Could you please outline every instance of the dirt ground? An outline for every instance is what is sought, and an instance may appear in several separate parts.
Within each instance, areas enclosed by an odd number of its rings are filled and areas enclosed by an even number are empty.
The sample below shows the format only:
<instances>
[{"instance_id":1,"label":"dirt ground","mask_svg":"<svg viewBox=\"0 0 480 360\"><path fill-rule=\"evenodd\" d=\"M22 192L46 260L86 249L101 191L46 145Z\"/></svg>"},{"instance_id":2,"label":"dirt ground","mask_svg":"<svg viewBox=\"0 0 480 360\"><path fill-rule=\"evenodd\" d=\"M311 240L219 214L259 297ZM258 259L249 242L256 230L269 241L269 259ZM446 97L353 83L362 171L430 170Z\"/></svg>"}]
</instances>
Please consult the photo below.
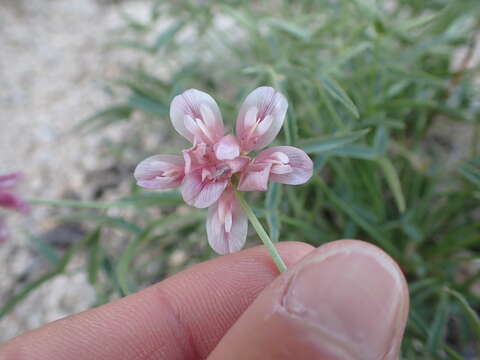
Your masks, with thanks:
<instances>
[{"instance_id":1,"label":"dirt ground","mask_svg":"<svg viewBox=\"0 0 480 360\"><path fill-rule=\"evenodd\" d=\"M19 190L26 198L57 199L73 194L76 198L90 198L85 174L108 165L97 155L103 141L101 136L78 137L70 131L74 125L110 102L102 88L102 81L116 74L121 68L134 60L129 56L105 51L105 45L110 36L124 25L119 10L124 9L139 16L147 13L148 8L145 1L116 2L95 0L2 0L0 7L0 109L0 173L20 170L26 176ZM53 208L37 205L29 217L9 216L8 223L12 234L9 241L0 246L0 305L37 275L45 271L47 263L32 250L30 235L48 233L58 241L69 241L82 235L82 229L71 227L55 228ZM0 343L29 329L88 308L94 299L94 293L82 272L72 271L45 284L0 321ZM122 136L113 132L109 136Z\"/></svg>"}]
</instances>

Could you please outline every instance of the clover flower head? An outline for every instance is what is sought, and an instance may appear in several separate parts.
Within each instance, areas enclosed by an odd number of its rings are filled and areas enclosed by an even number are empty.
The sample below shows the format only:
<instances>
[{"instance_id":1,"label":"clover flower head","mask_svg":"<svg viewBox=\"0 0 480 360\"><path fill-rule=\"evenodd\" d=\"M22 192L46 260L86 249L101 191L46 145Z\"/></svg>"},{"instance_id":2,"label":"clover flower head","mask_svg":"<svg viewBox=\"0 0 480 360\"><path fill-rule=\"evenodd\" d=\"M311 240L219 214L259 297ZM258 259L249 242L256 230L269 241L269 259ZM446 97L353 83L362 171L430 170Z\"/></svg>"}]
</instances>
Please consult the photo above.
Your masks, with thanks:
<instances>
[{"instance_id":1,"label":"clover flower head","mask_svg":"<svg viewBox=\"0 0 480 360\"><path fill-rule=\"evenodd\" d=\"M217 253L224 254L240 250L245 244L248 227L247 218L235 194L235 188L239 191L267 191L269 181L293 185L303 184L309 180L313 172L313 162L303 150L290 146L275 146L259 152L257 156L251 156L250 152L261 150L271 143L280 131L284 121L288 105L286 99L281 93L270 87L259 87L248 95L240 109L236 122L236 135L225 135L222 116L217 104L210 95L195 89L188 90L172 99L169 116L176 131L192 143L192 147L183 151L183 156L169 155L156 155L148 158L139 163L134 173L138 185L150 189L168 189L180 187L183 198L189 205L199 208L209 208L206 226L209 244Z\"/></svg>"},{"instance_id":2,"label":"clover flower head","mask_svg":"<svg viewBox=\"0 0 480 360\"><path fill-rule=\"evenodd\" d=\"M9 210L14 210L19 212L23 214L27 214L30 210L29 205L18 195L13 192L13 189L21 178L22 177L21 173L15 172L17 173L12 173L0 175L0 207ZM5 224L3 217L0 217L0 243L6 240L8 236L8 231Z\"/></svg>"}]
</instances>

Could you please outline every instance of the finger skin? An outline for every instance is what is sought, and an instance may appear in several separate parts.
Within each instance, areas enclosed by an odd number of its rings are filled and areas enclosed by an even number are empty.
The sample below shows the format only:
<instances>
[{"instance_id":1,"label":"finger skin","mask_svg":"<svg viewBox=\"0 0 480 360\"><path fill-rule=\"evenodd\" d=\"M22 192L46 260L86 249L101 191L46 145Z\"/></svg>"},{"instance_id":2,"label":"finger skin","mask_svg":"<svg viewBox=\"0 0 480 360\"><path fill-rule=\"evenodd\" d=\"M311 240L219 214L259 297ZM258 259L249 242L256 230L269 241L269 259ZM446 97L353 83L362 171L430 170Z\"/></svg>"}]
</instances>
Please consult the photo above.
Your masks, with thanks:
<instances>
[{"instance_id":1,"label":"finger skin","mask_svg":"<svg viewBox=\"0 0 480 360\"><path fill-rule=\"evenodd\" d=\"M232 360L264 360L309 359L332 360L389 360L398 359L398 354L407 318L409 305L408 290L404 277L396 263L380 249L370 244L355 240L340 240L321 246L283 273L264 290L228 332L208 359L213 360L227 359Z\"/></svg>"},{"instance_id":2,"label":"finger skin","mask_svg":"<svg viewBox=\"0 0 480 360\"><path fill-rule=\"evenodd\" d=\"M279 275L264 246L260 246L193 266L159 283L140 292L105 305L52 323L39 329L28 332L0 346L0 360L28 360L123 359L133 360L164 359L205 359L225 333L265 287ZM293 264L302 258L313 249L309 244L286 242L278 245L279 251L287 264Z\"/></svg>"}]
</instances>

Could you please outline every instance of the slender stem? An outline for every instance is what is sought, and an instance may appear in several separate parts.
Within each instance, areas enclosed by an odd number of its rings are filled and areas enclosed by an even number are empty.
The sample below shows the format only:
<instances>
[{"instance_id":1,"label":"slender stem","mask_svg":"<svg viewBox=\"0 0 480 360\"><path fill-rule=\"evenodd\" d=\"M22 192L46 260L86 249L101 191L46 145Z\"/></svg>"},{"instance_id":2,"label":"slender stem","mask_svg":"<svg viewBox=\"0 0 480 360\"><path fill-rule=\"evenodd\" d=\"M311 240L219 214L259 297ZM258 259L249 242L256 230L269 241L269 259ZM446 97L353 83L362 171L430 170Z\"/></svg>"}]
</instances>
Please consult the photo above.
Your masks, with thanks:
<instances>
[{"instance_id":1,"label":"slender stem","mask_svg":"<svg viewBox=\"0 0 480 360\"><path fill-rule=\"evenodd\" d=\"M281 257L267 233L255 215L250 207L245 200L243 196L240 192L236 191L236 195L242 208L246 214L250 222L256 231L263 243L267 248L272 258L280 272L284 272L287 268Z\"/></svg>"}]
</instances>

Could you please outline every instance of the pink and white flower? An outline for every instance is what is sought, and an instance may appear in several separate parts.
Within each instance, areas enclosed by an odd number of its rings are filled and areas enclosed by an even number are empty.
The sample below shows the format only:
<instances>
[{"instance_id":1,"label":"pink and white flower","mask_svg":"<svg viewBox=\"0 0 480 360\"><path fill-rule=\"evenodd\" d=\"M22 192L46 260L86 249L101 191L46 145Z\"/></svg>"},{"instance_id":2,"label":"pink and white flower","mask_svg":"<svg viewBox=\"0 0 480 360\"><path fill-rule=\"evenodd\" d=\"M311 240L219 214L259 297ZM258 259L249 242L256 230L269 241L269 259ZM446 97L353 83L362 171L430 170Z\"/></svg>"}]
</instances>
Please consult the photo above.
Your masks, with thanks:
<instances>
[{"instance_id":1,"label":"pink and white flower","mask_svg":"<svg viewBox=\"0 0 480 360\"><path fill-rule=\"evenodd\" d=\"M285 184L298 185L307 182L313 174L313 162L303 150L289 146L275 146L262 151L255 157L249 155L250 151L262 149L273 141L283 125L288 105L284 96L271 87L260 87L249 94L240 109L236 124L236 135L225 135L222 117L217 104L213 98L206 93L193 89L188 90L173 99L170 109L170 118L176 131L192 143L192 147L183 151L183 157L172 155L156 155L143 160L137 167L134 174L138 185L150 189L168 189L180 187L183 198L189 204L198 208L210 207L207 221L208 242L217 253L224 254L240 250L245 243L248 227L247 219L235 195L235 187L240 191L267 191L269 180Z\"/></svg>"},{"instance_id":2,"label":"pink and white flower","mask_svg":"<svg viewBox=\"0 0 480 360\"><path fill-rule=\"evenodd\" d=\"M10 210L14 210L19 212L23 214L27 214L30 210L29 205L19 196L13 192L13 189L21 178L23 176L18 172L16 173L11 173L3 175L0 175L0 207ZM3 217L0 217L0 243L6 240L8 233Z\"/></svg>"}]
</instances>

